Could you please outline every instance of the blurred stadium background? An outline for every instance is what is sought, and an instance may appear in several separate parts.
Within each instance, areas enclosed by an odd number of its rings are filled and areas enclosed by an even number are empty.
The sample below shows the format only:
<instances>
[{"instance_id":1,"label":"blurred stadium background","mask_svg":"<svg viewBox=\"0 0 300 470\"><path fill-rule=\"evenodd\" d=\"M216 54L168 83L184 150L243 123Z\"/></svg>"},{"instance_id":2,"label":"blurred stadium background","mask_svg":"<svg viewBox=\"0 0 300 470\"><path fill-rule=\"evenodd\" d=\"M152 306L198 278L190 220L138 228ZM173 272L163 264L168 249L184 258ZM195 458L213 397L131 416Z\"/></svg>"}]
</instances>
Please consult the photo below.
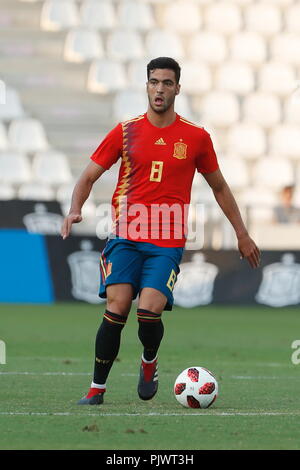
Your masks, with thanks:
<instances>
[{"instance_id":1,"label":"blurred stadium background","mask_svg":"<svg viewBox=\"0 0 300 470\"><path fill-rule=\"evenodd\" d=\"M299 266L296 262L300 245L299 229L300 215L300 81L300 4L292 0L0 0L0 195L2 236L8 236L11 243L16 243L6 231L16 229L54 236L59 233L62 217L69 208L71 193L76 179L87 163L90 156L107 132L118 122L144 112L147 104L145 91L146 65L151 58L166 55L176 58L182 67L182 93L178 96L176 109L178 113L206 128L211 134L223 172L237 199L250 232L262 250L294 251L285 265L293 266L293 274L299 290ZM233 231L218 208L206 183L196 174L191 203L205 202L205 234L204 247L211 252L237 248ZM74 227L73 234L81 239L80 250L88 252L93 246L87 238L95 236L98 221L96 211L101 203L110 201L118 173L118 163L95 185L92 195L84 207L84 222ZM292 187L289 208L283 207L281 190ZM9 282L6 267L1 270L5 283ZM60 249L52 240L53 251L57 258ZM51 267L56 283L60 269ZM7 252L2 243L5 258Z\"/></svg>"}]
</instances>

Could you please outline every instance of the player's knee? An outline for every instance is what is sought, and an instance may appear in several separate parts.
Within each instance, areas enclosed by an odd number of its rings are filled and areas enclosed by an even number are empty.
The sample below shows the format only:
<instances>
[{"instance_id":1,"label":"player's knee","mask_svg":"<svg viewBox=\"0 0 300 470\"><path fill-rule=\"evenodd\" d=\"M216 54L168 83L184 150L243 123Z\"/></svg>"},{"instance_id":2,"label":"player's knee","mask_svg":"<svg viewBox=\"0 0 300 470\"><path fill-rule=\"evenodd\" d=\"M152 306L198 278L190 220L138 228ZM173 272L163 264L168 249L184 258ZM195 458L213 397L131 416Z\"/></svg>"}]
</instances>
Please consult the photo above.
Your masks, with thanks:
<instances>
[{"instance_id":1,"label":"player's knee","mask_svg":"<svg viewBox=\"0 0 300 470\"><path fill-rule=\"evenodd\" d=\"M113 312L118 315L123 316L128 316L129 313L131 308L131 300L127 299L109 298L107 298L107 309L112 312Z\"/></svg>"}]
</instances>

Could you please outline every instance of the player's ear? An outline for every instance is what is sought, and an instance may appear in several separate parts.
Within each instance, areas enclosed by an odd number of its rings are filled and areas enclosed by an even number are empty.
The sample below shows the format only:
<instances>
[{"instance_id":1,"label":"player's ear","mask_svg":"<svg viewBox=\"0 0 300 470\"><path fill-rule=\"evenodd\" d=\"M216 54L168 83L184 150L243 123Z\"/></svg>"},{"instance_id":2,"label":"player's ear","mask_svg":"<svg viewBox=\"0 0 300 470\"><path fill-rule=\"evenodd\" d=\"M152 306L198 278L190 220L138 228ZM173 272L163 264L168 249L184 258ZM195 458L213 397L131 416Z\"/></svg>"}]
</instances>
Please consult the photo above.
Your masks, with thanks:
<instances>
[{"instance_id":1,"label":"player's ear","mask_svg":"<svg viewBox=\"0 0 300 470\"><path fill-rule=\"evenodd\" d=\"M177 96L180 92L181 86L182 85L178 84L176 86L176 94Z\"/></svg>"}]
</instances>

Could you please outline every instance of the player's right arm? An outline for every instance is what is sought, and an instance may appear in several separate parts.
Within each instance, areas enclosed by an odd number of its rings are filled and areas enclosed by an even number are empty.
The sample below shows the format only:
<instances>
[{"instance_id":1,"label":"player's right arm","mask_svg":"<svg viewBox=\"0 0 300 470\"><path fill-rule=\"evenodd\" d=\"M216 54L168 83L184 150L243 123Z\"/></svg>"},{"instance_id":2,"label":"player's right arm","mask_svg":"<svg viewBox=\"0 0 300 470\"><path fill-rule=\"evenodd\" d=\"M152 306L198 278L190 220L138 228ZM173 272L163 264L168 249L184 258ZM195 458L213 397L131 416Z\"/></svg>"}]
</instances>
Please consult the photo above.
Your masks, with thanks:
<instances>
[{"instance_id":1,"label":"player's right arm","mask_svg":"<svg viewBox=\"0 0 300 470\"><path fill-rule=\"evenodd\" d=\"M89 196L94 183L95 183L106 170L102 167L93 161L91 161L87 166L81 175L75 186L73 191L70 210L68 215L64 219L61 231L61 235L64 240L70 235L71 229L73 223L78 223L82 221L82 217L81 212L83 205Z\"/></svg>"}]
</instances>

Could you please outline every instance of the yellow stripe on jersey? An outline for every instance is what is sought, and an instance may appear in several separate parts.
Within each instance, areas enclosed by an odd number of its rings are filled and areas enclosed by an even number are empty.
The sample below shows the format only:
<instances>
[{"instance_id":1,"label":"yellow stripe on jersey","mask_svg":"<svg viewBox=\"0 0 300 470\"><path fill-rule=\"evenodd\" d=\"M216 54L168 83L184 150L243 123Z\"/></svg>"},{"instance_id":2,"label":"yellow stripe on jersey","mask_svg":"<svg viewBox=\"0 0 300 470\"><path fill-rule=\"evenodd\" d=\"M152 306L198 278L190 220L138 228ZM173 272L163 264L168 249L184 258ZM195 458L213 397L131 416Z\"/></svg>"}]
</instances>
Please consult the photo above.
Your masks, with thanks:
<instances>
[{"instance_id":1,"label":"yellow stripe on jersey","mask_svg":"<svg viewBox=\"0 0 300 470\"><path fill-rule=\"evenodd\" d=\"M180 121L186 124L199 128L203 129L203 127L195 124L183 118L180 118Z\"/></svg>"}]
</instances>

